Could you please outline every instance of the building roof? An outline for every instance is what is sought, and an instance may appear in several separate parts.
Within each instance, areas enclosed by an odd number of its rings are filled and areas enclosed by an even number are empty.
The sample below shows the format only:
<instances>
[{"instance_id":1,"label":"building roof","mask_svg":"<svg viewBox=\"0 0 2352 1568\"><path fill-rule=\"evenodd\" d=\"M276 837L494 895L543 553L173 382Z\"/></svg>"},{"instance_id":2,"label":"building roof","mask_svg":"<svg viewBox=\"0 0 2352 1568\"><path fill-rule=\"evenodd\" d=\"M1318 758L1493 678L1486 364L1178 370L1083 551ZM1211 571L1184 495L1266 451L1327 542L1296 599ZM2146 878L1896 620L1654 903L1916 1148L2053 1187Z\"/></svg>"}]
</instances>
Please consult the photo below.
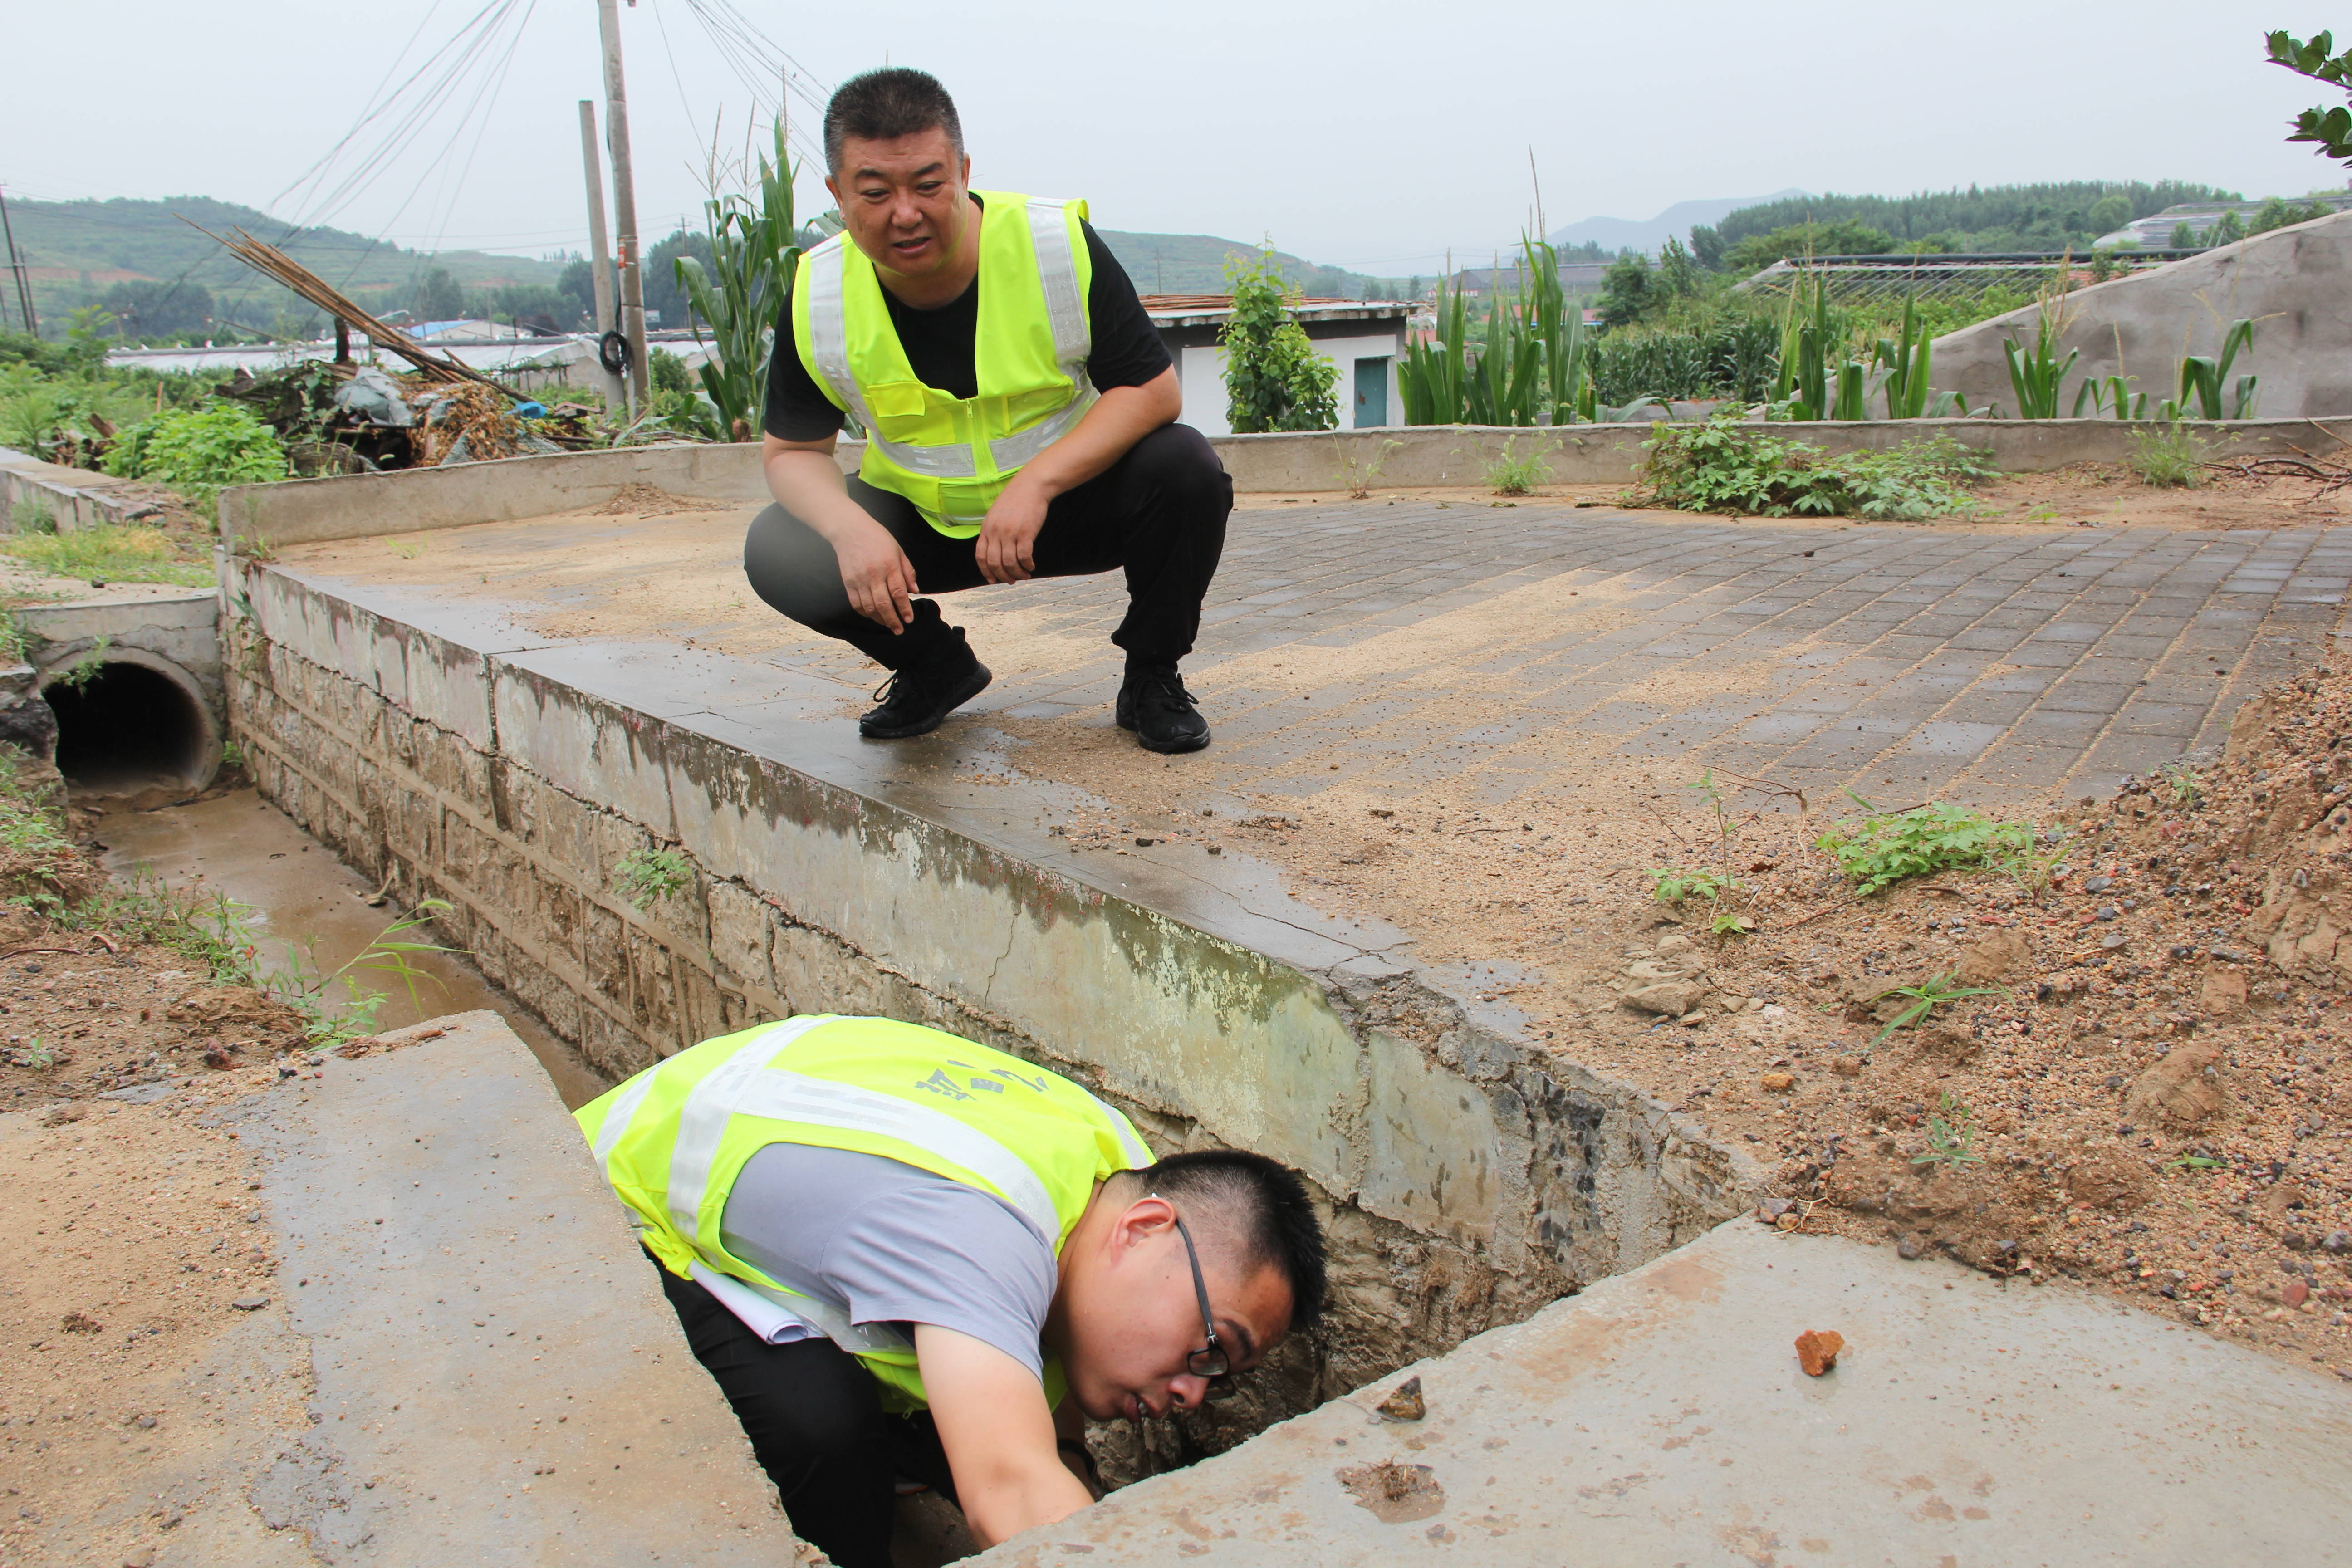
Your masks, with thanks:
<instances>
[{"instance_id":1,"label":"building roof","mask_svg":"<svg viewBox=\"0 0 2352 1568\"><path fill-rule=\"evenodd\" d=\"M1184 294L1181 295L1144 295L1139 298L1154 325L1159 328L1219 324L1231 316L1233 301L1230 294ZM1393 320L1410 315L1417 307L1409 302L1368 300L1312 297L1292 302L1291 314L1301 321L1363 320Z\"/></svg>"}]
</instances>

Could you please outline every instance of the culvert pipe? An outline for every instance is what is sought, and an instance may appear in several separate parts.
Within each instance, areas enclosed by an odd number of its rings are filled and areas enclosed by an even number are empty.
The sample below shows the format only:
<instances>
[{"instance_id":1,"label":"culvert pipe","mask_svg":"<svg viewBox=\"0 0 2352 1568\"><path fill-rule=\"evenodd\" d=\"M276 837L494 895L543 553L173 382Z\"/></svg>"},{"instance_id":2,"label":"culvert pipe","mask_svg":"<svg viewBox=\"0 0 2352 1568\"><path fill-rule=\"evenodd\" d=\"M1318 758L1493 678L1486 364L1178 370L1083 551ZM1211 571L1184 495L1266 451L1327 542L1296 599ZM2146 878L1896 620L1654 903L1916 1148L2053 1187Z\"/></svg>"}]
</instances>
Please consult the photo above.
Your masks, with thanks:
<instances>
[{"instance_id":1,"label":"culvert pipe","mask_svg":"<svg viewBox=\"0 0 2352 1568\"><path fill-rule=\"evenodd\" d=\"M152 787L201 789L211 784L220 766L223 742L219 727L195 678L171 659L133 647L100 650L95 669L87 667L89 653L59 660L43 670L39 689L57 720L56 765L72 786L99 793L127 794Z\"/></svg>"}]
</instances>

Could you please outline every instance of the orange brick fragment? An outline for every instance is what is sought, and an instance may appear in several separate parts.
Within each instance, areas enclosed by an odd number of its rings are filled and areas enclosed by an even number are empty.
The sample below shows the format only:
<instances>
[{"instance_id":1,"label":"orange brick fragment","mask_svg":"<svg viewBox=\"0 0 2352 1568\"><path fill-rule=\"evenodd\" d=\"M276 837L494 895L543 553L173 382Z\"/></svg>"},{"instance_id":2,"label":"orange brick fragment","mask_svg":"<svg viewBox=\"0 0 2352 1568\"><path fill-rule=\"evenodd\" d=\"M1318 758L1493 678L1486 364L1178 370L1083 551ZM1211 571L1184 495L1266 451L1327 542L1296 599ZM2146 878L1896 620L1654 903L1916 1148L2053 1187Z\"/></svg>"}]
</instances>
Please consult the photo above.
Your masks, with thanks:
<instances>
[{"instance_id":1,"label":"orange brick fragment","mask_svg":"<svg viewBox=\"0 0 2352 1568\"><path fill-rule=\"evenodd\" d=\"M1834 1367L1844 1342L1841 1335L1833 1331L1809 1331L1797 1337L1795 1347L1804 1372L1810 1376L1820 1376Z\"/></svg>"}]
</instances>

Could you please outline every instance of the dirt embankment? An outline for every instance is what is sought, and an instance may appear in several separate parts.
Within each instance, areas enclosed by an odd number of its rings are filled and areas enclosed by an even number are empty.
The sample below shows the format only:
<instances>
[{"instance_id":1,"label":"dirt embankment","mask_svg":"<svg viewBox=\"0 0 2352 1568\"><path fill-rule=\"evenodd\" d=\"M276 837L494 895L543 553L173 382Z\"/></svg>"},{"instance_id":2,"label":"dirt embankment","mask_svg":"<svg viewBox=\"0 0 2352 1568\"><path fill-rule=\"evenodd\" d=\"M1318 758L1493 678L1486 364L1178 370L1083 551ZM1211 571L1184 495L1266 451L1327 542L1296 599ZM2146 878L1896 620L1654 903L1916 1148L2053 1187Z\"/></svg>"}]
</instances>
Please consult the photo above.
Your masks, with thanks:
<instances>
[{"instance_id":1,"label":"dirt embankment","mask_svg":"<svg viewBox=\"0 0 2352 1568\"><path fill-rule=\"evenodd\" d=\"M308 1548L270 1519L269 1468L279 1447L308 1426L309 1351L285 1326L277 1238L256 1205L253 1162L215 1113L300 1072L300 1016L252 988L214 985L209 967L170 941L166 905L109 887L88 850L67 837L62 814L40 809L43 783L19 765L0 770L0 1251L10 1262L0 1293L0 1564L140 1564L170 1560L310 1563Z\"/></svg>"}]
</instances>

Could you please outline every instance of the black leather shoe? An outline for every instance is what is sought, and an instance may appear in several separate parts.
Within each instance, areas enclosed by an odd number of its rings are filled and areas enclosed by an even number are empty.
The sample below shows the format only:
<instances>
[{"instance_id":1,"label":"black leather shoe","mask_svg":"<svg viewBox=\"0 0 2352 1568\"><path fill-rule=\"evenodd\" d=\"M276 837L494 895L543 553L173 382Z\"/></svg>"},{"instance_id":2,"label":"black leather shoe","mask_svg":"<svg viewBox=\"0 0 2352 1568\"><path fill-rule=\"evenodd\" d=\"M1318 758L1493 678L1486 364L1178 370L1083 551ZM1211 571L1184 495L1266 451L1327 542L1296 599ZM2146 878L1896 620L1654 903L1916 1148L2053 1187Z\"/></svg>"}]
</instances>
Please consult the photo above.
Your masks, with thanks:
<instances>
[{"instance_id":1,"label":"black leather shoe","mask_svg":"<svg viewBox=\"0 0 2352 1568\"><path fill-rule=\"evenodd\" d=\"M1164 753L1182 753L1202 749L1210 743L1211 730L1176 669L1171 666L1129 674L1119 691L1115 714L1118 727L1134 731L1140 744L1149 751Z\"/></svg>"},{"instance_id":2,"label":"black leather shoe","mask_svg":"<svg viewBox=\"0 0 2352 1568\"><path fill-rule=\"evenodd\" d=\"M948 714L985 689L993 679L989 668L960 646L962 658L898 670L874 693L877 705L859 719L860 734L869 738L892 739L914 737L936 730Z\"/></svg>"}]
</instances>

